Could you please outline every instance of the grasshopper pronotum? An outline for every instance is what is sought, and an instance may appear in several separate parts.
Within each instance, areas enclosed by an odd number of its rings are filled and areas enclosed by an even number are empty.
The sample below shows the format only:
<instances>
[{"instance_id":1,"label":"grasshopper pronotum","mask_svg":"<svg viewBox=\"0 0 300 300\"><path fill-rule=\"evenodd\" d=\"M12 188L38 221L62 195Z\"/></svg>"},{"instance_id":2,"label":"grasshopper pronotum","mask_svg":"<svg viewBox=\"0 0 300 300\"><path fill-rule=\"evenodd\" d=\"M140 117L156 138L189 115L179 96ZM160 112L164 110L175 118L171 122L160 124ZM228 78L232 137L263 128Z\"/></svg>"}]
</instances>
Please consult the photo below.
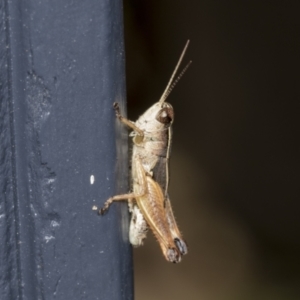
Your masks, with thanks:
<instances>
[{"instance_id":1,"label":"grasshopper pronotum","mask_svg":"<svg viewBox=\"0 0 300 300\"><path fill-rule=\"evenodd\" d=\"M123 123L133 130L130 134L133 139L132 170L132 183L133 189L132 193L114 196L108 199L104 204L103 208L99 210L100 215L104 213L114 201L127 200L129 205L129 209L132 214L129 235L130 241L132 245L137 246L142 245L148 226L152 230L160 245L165 258L170 262L177 263L181 261L181 256L187 254L187 246L182 238L174 217L168 194L169 174L169 164L170 150L172 139L172 132L171 128L174 118L174 112L172 106L165 101L167 97L178 80L186 70L190 63L185 67L177 79L173 82L175 76L188 46L189 42L188 40L178 62L166 88L159 101L150 107L144 114L140 116L135 123L123 117L120 113L118 104L114 102L114 108L116 112L116 117ZM93 208L97 211L97 206Z\"/></svg>"}]
</instances>

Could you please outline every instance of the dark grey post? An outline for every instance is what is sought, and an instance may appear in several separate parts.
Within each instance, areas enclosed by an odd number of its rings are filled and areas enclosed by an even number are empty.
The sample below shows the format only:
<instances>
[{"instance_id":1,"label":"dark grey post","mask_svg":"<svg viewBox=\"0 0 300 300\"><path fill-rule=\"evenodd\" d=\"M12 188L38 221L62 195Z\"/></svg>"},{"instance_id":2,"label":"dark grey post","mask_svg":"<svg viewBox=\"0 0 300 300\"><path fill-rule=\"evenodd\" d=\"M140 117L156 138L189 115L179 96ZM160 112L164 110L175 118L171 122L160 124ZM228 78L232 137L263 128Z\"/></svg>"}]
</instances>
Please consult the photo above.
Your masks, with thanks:
<instances>
[{"instance_id":1,"label":"dark grey post","mask_svg":"<svg viewBox=\"0 0 300 300\"><path fill-rule=\"evenodd\" d=\"M71 299L133 299L132 251L128 241L128 229L129 217L126 203L114 204L105 217L99 217L92 209L93 205L102 205L109 196L128 191L127 139L126 130L116 121L112 107L113 102L119 102L124 111L125 91L122 2L105 0L76 1L72 0L28 0L18 1L0 0L0 198L0 300Z\"/></svg>"}]
</instances>

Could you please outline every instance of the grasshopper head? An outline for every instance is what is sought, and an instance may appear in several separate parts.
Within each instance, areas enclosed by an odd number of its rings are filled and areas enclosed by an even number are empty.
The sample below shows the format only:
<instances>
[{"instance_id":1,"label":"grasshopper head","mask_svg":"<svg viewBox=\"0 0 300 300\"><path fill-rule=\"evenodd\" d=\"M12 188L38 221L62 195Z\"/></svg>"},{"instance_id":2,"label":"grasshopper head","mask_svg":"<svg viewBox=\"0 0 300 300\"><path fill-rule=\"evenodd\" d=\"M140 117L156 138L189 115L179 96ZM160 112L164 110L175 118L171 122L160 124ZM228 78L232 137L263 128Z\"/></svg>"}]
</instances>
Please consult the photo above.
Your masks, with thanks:
<instances>
[{"instance_id":1,"label":"grasshopper head","mask_svg":"<svg viewBox=\"0 0 300 300\"><path fill-rule=\"evenodd\" d=\"M173 122L174 118L174 112L173 108L170 103L164 102L162 103L158 102L153 105L137 120L136 125L143 130L147 132L156 132L165 130L170 127Z\"/></svg>"},{"instance_id":2,"label":"grasshopper head","mask_svg":"<svg viewBox=\"0 0 300 300\"><path fill-rule=\"evenodd\" d=\"M180 57L178 62L166 87L163 93L158 102L153 105L137 120L136 125L142 130L149 133L157 132L165 130L170 127L173 121L174 117L174 113L173 109L171 105L165 101L169 95L176 84L185 72L189 66L191 62L189 62L179 75L174 81L175 76L189 44L189 40L188 40Z\"/></svg>"}]
</instances>

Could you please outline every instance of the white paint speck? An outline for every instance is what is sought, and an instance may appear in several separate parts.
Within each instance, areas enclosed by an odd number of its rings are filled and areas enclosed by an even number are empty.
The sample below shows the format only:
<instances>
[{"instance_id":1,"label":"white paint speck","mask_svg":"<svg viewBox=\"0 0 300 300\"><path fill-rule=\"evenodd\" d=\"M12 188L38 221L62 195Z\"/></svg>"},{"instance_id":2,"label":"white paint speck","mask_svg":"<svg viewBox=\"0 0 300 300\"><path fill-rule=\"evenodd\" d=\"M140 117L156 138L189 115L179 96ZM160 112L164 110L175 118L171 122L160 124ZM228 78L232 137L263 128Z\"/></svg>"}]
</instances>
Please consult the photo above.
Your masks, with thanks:
<instances>
[{"instance_id":1,"label":"white paint speck","mask_svg":"<svg viewBox=\"0 0 300 300\"><path fill-rule=\"evenodd\" d=\"M94 175L91 175L90 178L90 184L93 185L95 181L95 179Z\"/></svg>"},{"instance_id":2,"label":"white paint speck","mask_svg":"<svg viewBox=\"0 0 300 300\"><path fill-rule=\"evenodd\" d=\"M61 225L56 221L52 220L50 224L52 228L53 227L57 227Z\"/></svg>"},{"instance_id":3,"label":"white paint speck","mask_svg":"<svg viewBox=\"0 0 300 300\"><path fill-rule=\"evenodd\" d=\"M53 178L49 178L47 182L49 184L53 183L54 181L55 183L55 179Z\"/></svg>"},{"instance_id":4,"label":"white paint speck","mask_svg":"<svg viewBox=\"0 0 300 300\"><path fill-rule=\"evenodd\" d=\"M54 236L45 236L44 238L47 244L50 240L54 239Z\"/></svg>"}]
</instances>

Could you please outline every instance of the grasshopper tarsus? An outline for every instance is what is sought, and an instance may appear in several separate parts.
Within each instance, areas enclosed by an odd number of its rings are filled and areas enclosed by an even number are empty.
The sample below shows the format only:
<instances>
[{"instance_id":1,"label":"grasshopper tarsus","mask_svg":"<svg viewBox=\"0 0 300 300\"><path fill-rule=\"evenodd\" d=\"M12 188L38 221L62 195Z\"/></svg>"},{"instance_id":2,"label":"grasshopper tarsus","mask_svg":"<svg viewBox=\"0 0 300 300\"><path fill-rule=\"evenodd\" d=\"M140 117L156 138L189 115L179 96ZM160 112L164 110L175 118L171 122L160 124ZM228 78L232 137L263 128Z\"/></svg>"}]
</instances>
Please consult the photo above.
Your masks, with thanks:
<instances>
[{"instance_id":1,"label":"grasshopper tarsus","mask_svg":"<svg viewBox=\"0 0 300 300\"><path fill-rule=\"evenodd\" d=\"M177 238L176 239L175 237L174 242L176 245L182 256L183 255L184 255L188 253L188 250L186 242L181 239Z\"/></svg>"},{"instance_id":2,"label":"grasshopper tarsus","mask_svg":"<svg viewBox=\"0 0 300 300\"><path fill-rule=\"evenodd\" d=\"M115 111L116 117L121 120L123 118L120 112L119 102L118 104L118 102L114 102L113 104L113 108Z\"/></svg>"},{"instance_id":3,"label":"grasshopper tarsus","mask_svg":"<svg viewBox=\"0 0 300 300\"><path fill-rule=\"evenodd\" d=\"M117 111L119 111L119 103L118 102L114 102L113 104L113 108Z\"/></svg>"},{"instance_id":4,"label":"grasshopper tarsus","mask_svg":"<svg viewBox=\"0 0 300 300\"><path fill-rule=\"evenodd\" d=\"M168 261L175 263L179 263L181 260L181 255L179 254L177 249L173 248L169 248L166 254L166 259L167 257Z\"/></svg>"},{"instance_id":5,"label":"grasshopper tarsus","mask_svg":"<svg viewBox=\"0 0 300 300\"><path fill-rule=\"evenodd\" d=\"M102 215L106 212L108 208L104 209L104 208L99 209L97 206L93 206L92 209L92 210L97 211L98 216L99 215Z\"/></svg>"},{"instance_id":6,"label":"grasshopper tarsus","mask_svg":"<svg viewBox=\"0 0 300 300\"><path fill-rule=\"evenodd\" d=\"M102 208L98 210L98 215L104 215L108 210L108 208Z\"/></svg>"},{"instance_id":7,"label":"grasshopper tarsus","mask_svg":"<svg viewBox=\"0 0 300 300\"><path fill-rule=\"evenodd\" d=\"M105 215L103 214L107 213L108 210L113 201L113 198L109 198L104 204L103 207L99 209L98 214L101 215Z\"/></svg>"},{"instance_id":8,"label":"grasshopper tarsus","mask_svg":"<svg viewBox=\"0 0 300 300\"><path fill-rule=\"evenodd\" d=\"M93 206L92 209L92 210L97 211L97 214L100 215L104 215L108 210L111 203L109 203L105 202L103 207L99 209L97 206Z\"/></svg>"}]
</instances>

